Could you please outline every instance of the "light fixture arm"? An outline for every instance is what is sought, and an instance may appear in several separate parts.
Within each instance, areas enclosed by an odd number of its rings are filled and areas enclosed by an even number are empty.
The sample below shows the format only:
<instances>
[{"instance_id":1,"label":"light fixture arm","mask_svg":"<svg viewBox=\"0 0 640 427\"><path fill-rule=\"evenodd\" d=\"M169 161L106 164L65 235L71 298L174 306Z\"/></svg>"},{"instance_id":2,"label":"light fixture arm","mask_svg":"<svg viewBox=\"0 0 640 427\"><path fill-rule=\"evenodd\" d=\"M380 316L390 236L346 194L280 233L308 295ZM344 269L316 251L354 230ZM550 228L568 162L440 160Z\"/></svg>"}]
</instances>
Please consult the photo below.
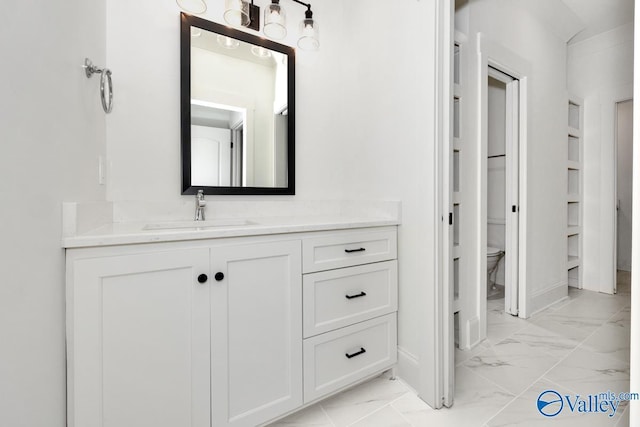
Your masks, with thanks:
<instances>
[{"instance_id":1,"label":"light fixture arm","mask_svg":"<svg viewBox=\"0 0 640 427\"><path fill-rule=\"evenodd\" d=\"M305 13L305 15L307 19L311 19L312 17L311 4L309 3L305 3L301 1L297 0L291 0L294 2L304 6L308 9L307 10Z\"/></svg>"}]
</instances>

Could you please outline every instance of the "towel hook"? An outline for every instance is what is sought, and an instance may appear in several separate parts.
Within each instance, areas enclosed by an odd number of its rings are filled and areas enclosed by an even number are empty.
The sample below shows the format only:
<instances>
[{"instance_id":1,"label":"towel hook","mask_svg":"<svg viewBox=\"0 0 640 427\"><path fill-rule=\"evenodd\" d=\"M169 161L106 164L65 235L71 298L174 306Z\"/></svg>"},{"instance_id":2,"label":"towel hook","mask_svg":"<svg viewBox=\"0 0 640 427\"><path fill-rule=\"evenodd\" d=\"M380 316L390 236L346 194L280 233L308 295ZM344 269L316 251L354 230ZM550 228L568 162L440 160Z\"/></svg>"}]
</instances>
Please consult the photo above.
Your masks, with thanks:
<instances>
[{"instance_id":1,"label":"towel hook","mask_svg":"<svg viewBox=\"0 0 640 427\"><path fill-rule=\"evenodd\" d=\"M112 72L108 68L101 69L93 65L92 61L88 58L85 58L84 67L87 78L91 78L92 74L101 74L100 85L101 100L103 109L106 113L111 113L113 106L113 95ZM108 101L104 91L108 90Z\"/></svg>"}]
</instances>

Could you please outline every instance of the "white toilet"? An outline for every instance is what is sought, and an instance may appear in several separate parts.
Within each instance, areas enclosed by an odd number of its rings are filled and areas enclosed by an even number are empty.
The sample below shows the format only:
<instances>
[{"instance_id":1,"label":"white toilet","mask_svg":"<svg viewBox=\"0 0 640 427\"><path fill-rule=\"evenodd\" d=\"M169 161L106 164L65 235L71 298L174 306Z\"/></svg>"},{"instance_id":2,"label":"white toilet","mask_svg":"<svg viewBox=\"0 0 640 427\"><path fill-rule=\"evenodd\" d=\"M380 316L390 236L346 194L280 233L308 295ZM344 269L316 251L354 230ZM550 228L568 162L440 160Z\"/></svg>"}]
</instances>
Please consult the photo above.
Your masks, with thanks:
<instances>
[{"instance_id":1,"label":"white toilet","mask_svg":"<svg viewBox=\"0 0 640 427\"><path fill-rule=\"evenodd\" d=\"M504 291L502 286L499 287L502 289L497 289L495 282L495 276L497 272L499 262L504 256L505 252L497 248L491 247L487 247L487 295L489 299L498 298L502 295L504 295Z\"/></svg>"}]
</instances>

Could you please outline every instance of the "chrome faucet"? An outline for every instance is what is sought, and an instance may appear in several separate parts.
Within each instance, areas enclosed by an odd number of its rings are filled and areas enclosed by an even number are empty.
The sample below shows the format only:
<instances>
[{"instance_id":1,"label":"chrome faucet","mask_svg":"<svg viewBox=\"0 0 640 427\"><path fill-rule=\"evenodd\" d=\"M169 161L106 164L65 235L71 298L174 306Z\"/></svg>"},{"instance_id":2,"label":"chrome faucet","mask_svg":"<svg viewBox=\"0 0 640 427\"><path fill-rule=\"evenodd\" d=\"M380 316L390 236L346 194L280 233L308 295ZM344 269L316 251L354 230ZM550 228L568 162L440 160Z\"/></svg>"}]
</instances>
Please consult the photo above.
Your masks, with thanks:
<instances>
[{"instance_id":1,"label":"chrome faucet","mask_svg":"<svg viewBox=\"0 0 640 427\"><path fill-rule=\"evenodd\" d=\"M203 190L198 190L198 193L196 194L195 209L195 216L194 220L197 221L204 221L205 219L205 211L206 203Z\"/></svg>"}]
</instances>

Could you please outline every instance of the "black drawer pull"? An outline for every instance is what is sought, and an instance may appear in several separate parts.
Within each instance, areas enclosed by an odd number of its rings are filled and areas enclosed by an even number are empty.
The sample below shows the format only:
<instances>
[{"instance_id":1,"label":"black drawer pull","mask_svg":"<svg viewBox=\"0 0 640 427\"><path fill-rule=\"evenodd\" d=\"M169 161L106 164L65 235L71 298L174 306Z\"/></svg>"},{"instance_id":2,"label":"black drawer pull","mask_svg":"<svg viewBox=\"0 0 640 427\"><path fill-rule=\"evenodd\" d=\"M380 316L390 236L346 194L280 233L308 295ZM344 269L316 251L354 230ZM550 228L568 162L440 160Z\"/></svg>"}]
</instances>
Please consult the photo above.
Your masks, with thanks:
<instances>
[{"instance_id":1,"label":"black drawer pull","mask_svg":"<svg viewBox=\"0 0 640 427\"><path fill-rule=\"evenodd\" d=\"M215 280L218 281L222 281L224 278L224 274L221 272L217 272L214 276Z\"/></svg>"},{"instance_id":2,"label":"black drawer pull","mask_svg":"<svg viewBox=\"0 0 640 427\"><path fill-rule=\"evenodd\" d=\"M362 248L354 249L345 249L345 252L348 253L363 252L367 249L360 247Z\"/></svg>"},{"instance_id":3,"label":"black drawer pull","mask_svg":"<svg viewBox=\"0 0 640 427\"><path fill-rule=\"evenodd\" d=\"M352 299L362 297L367 295L363 290L360 294L352 295L346 295L344 296L348 299Z\"/></svg>"},{"instance_id":4,"label":"black drawer pull","mask_svg":"<svg viewBox=\"0 0 640 427\"><path fill-rule=\"evenodd\" d=\"M360 355L366 353L366 351L362 346L360 350L361 351L356 352L352 354L350 354L346 353L345 356L349 359Z\"/></svg>"},{"instance_id":5,"label":"black drawer pull","mask_svg":"<svg viewBox=\"0 0 640 427\"><path fill-rule=\"evenodd\" d=\"M205 274L200 274L197 279L199 283L204 284L202 283L206 283L208 279L208 276Z\"/></svg>"}]
</instances>

